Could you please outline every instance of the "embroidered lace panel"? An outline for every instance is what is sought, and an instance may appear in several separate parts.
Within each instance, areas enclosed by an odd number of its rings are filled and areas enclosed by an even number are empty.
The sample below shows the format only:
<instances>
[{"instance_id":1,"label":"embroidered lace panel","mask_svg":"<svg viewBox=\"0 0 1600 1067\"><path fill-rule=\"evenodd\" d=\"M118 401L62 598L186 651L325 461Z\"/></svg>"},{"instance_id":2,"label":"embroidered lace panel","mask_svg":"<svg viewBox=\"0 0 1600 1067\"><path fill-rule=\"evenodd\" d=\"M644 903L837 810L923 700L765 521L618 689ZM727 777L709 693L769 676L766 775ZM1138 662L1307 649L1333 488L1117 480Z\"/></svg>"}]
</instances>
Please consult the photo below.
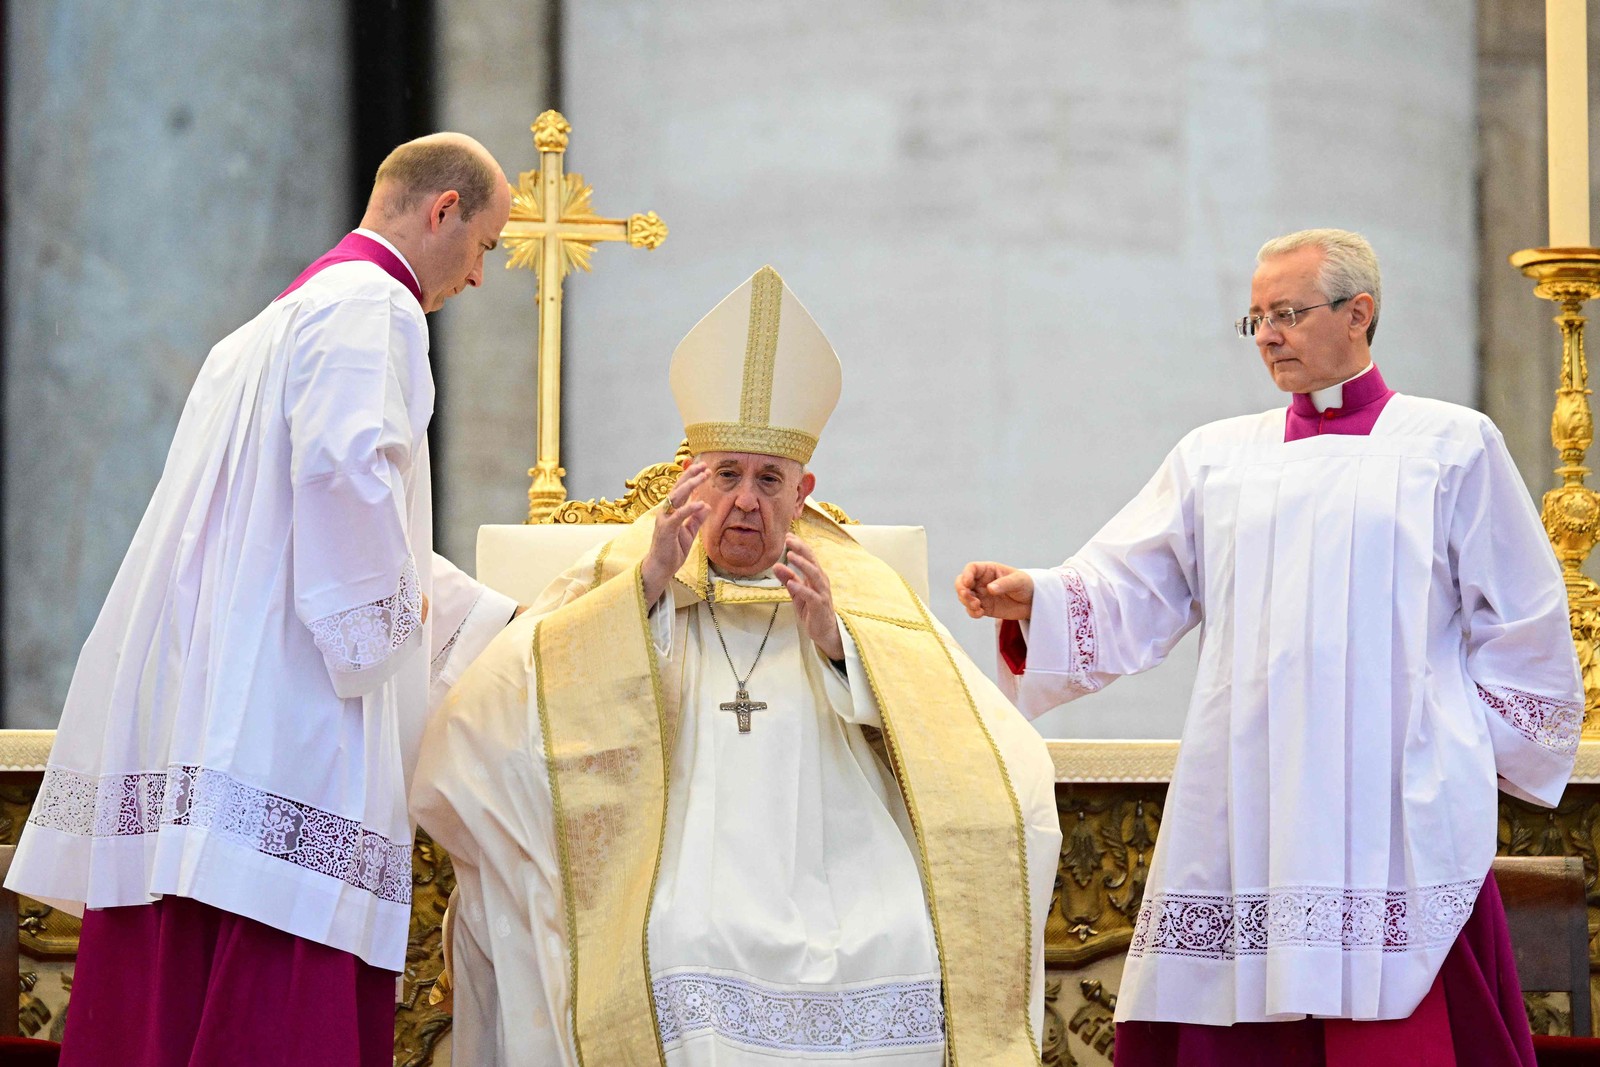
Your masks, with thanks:
<instances>
[{"instance_id":1,"label":"embroidered lace panel","mask_svg":"<svg viewBox=\"0 0 1600 1067\"><path fill-rule=\"evenodd\" d=\"M1469 917L1481 882L1463 882L1404 890L1360 890L1326 887L1276 887L1266 892L1235 894L1158 894L1146 901L1140 909L1129 951L1130 957L1164 954L1221 960L1264 953L1278 947L1305 946L1396 952L1451 945Z\"/></svg>"},{"instance_id":2,"label":"embroidered lace panel","mask_svg":"<svg viewBox=\"0 0 1600 1067\"><path fill-rule=\"evenodd\" d=\"M157 833L161 825L201 827L252 849L366 891L382 899L404 904L411 900L411 847L360 826L359 822L246 785L221 772L198 767L174 765L167 772L94 777L58 768L48 768L29 821L77 836L114 837Z\"/></svg>"},{"instance_id":3,"label":"embroidered lace panel","mask_svg":"<svg viewBox=\"0 0 1600 1067\"><path fill-rule=\"evenodd\" d=\"M1477 690L1482 700L1505 721L1530 741L1561 755L1570 755L1577 751L1582 726L1583 708L1581 703L1556 700L1514 689L1477 685Z\"/></svg>"},{"instance_id":4,"label":"embroidered lace panel","mask_svg":"<svg viewBox=\"0 0 1600 1067\"><path fill-rule=\"evenodd\" d=\"M748 1046L812 1054L851 1053L865 1050L939 1044L944 1037L944 1014L940 984L937 980L883 984L844 991L797 991L775 988L740 978L703 973L681 973L655 978L653 988L662 1046L708 1031Z\"/></svg>"},{"instance_id":5,"label":"embroidered lace panel","mask_svg":"<svg viewBox=\"0 0 1600 1067\"><path fill-rule=\"evenodd\" d=\"M1104 686L1092 677L1097 661L1097 639L1091 603L1081 577L1073 567L1064 567L1059 571L1066 593L1072 657L1071 666L1074 687L1087 692L1096 692Z\"/></svg>"},{"instance_id":6,"label":"embroidered lace panel","mask_svg":"<svg viewBox=\"0 0 1600 1067\"><path fill-rule=\"evenodd\" d=\"M373 667L388 658L421 626L421 595L414 563L407 559L396 593L384 599L317 619L309 625L315 644L335 670L353 672Z\"/></svg>"}]
</instances>

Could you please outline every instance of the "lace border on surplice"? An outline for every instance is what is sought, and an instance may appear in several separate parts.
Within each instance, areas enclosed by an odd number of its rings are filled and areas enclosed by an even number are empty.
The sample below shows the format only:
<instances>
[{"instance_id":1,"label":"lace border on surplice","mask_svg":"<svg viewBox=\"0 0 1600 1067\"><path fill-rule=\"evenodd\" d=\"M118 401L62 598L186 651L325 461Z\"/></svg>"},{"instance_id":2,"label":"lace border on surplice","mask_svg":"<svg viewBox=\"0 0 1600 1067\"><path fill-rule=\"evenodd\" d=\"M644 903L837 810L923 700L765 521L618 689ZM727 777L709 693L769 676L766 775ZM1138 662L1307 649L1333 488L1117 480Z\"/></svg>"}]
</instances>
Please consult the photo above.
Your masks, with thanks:
<instances>
[{"instance_id":1,"label":"lace border on surplice","mask_svg":"<svg viewBox=\"0 0 1600 1067\"><path fill-rule=\"evenodd\" d=\"M358 821L252 787L218 771L195 766L173 765L164 773L89 776L57 767L48 768L28 821L75 836L101 838L156 834L162 825L200 827L260 853L337 880L388 901L409 905L411 898L410 846L365 828Z\"/></svg>"},{"instance_id":2,"label":"lace border on surplice","mask_svg":"<svg viewBox=\"0 0 1600 1067\"><path fill-rule=\"evenodd\" d=\"M314 620L308 625L314 642L332 668L342 673L351 673L369 669L381 663L399 649L422 625L420 585L414 563L408 559L404 565L396 592L386 598Z\"/></svg>"},{"instance_id":3,"label":"lace border on surplice","mask_svg":"<svg viewBox=\"0 0 1600 1067\"><path fill-rule=\"evenodd\" d=\"M1240 894L1159 893L1146 900L1139 912L1129 950L1130 958L1164 954L1219 960L1266 953L1274 948L1302 946L1392 952L1435 948L1452 944L1469 917L1482 881L1470 881L1400 890L1363 890L1335 887L1293 886Z\"/></svg>"},{"instance_id":4,"label":"lace border on surplice","mask_svg":"<svg viewBox=\"0 0 1600 1067\"><path fill-rule=\"evenodd\" d=\"M1486 705L1525 738L1559 755L1571 755L1577 751L1582 728L1583 706L1579 702L1554 699L1511 688L1476 684L1477 692Z\"/></svg>"}]
</instances>

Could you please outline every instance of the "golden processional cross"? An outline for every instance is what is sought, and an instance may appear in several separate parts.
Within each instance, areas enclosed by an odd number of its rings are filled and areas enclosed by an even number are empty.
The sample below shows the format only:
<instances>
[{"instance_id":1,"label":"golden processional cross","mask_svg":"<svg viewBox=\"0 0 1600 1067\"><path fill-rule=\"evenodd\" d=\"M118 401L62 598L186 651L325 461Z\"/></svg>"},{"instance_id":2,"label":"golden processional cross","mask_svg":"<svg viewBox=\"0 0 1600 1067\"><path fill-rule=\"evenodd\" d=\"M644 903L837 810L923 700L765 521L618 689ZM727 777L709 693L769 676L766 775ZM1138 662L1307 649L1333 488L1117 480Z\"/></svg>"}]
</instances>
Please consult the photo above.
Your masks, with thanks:
<instances>
[{"instance_id":1,"label":"golden processional cross","mask_svg":"<svg viewBox=\"0 0 1600 1067\"><path fill-rule=\"evenodd\" d=\"M520 173L509 220L501 235L508 253L507 268L530 268L536 271L539 315L538 366L538 446L536 464L530 470L529 523L542 521L567 498L559 456L560 437L561 333L563 280L575 266L587 271L596 242L626 240L631 246L655 249L667 238L668 228L653 211L618 220L596 216L590 207L593 190L579 174L564 174L563 159L572 127L558 111L546 110L531 127L540 157L540 170Z\"/></svg>"}]
</instances>

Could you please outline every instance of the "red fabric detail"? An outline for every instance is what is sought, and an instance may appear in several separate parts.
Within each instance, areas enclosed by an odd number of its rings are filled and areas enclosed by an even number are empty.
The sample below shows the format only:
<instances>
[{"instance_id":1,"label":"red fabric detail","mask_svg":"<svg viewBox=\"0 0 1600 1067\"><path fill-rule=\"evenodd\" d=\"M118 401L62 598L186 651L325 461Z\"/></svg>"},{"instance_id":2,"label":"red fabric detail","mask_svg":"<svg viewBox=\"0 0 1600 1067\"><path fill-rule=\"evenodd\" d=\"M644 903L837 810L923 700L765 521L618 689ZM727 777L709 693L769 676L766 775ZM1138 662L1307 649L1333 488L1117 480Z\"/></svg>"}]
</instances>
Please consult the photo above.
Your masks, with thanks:
<instances>
[{"instance_id":1,"label":"red fabric detail","mask_svg":"<svg viewBox=\"0 0 1600 1067\"><path fill-rule=\"evenodd\" d=\"M1386 384L1375 364L1370 371L1344 384L1342 405L1319 413L1308 394L1293 394L1286 414L1285 443L1326 433L1361 436L1369 435L1387 402L1396 394Z\"/></svg>"},{"instance_id":2,"label":"red fabric detail","mask_svg":"<svg viewBox=\"0 0 1600 1067\"><path fill-rule=\"evenodd\" d=\"M1324 1044L1327 1067L1367 1067L1400 1062L1395 1059L1395 1049L1405 1049L1407 1067L1458 1067L1458 1060L1452 1039L1450 1015L1443 982L1436 981L1412 1016L1402 1020L1384 1021L1323 1020Z\"/></svg>"},{"instance_id":3,"label":"red fabric detail","mask_svg":"<svg viewBox=\"0 0 1600 1067\"><path fill-rule=\"evenodd\" d=\"M1588 1038L1535 1035L1533 1041L1538 1067L1600 1067L1600 1039Z\"/></svg>"},{"instance_id":4,"label":"red fabric detail","mask_svg":"<svg viewBox=\"0 0 1600 1067\"><path fill-rule=\"evenodd\" d=\"M420 286L406 265L391 251L379 242L360 234L351 232L332 249L313 262L278 296L279 300L293 292L322 270L340 263L356 261L370 262L378 266L413 294L420 306L422 298Z\"/></svg>"},{"instance_id":5,"label":"red fabric detail","mask_svg":"<svg viewBox=\"0 0 1600 1067\"><path fill-rule=\"evenodd\" d=\"M53 1042L13 1036L0 1036L0 1067L55 1067L59 1059L61 1047Z\"/></svg>"},{"instance_id":6,"label":"red fabric detail","mask_svg":"<svg viewBox=\"0 0 1600 1067\"><path fill-rule=\"evenodd\" d=\"M1536 1067L1534 1047L1516 975L1508 930L1497 886L1491 876L1486 879L1465 927L1446 957L1437 980L1411 1019L1360 1023L1306 1019L1293 1022L1241 1024L1229 1027L1157 1022L1124 1022L1116 1027L1115 1067L1412 1067L1454 1064L1458 1067ZM1440 1026L1441 1003L1447 1020Z\"/></svg>"},{"instance_id":7,"label":"red fabric detail","mask_svg":"<svg viewBox=\"0 0 1600 1067\"><path fill-rule=\"evenodd\" d=\"M392 1064L395 974L368 965L357 957L185 898L168 896L153 904L86 911L60 1061L63 1067L209 1067L216 1064L315 1067L388 1067Z\"/></svg>"},{"instance_id":8,"label":"red fabric detail","mask_svg":"<svg viewBox=\"0 0 1600 1067\"><path fill-rule=\"evenodd\" d=\"M1014 620L1003 620L1000 625L998 645L1003 661L1012 674L1020 676L1025 672L1028 648L1026 640L1022 633L1020 623Z\"/></svg>"}]
</instances>

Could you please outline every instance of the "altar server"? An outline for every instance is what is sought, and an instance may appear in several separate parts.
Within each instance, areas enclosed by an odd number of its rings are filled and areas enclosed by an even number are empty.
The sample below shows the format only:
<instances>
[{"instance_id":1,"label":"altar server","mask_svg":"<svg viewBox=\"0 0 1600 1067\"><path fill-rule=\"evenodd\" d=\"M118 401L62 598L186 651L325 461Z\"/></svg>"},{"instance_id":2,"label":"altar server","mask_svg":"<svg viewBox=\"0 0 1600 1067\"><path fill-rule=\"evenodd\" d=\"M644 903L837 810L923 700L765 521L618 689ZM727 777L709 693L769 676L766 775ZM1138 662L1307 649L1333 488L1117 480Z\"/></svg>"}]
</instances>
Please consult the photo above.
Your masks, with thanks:
<instances>
[{"instance_id":1,"label":"altar server","mask_svg":"<svg viewBox=\"0 0 1600 1067\"><path fill-rule=\"evenodd\" d=\"M1381 301L1378 262L1365 239L1341 230L1310 230L1270 241L1259 252L1250 312L1235 325L1254 344L1290 407L1206 425L1184 437L1139 495L1063 565L1043 571L974 562L956 582L970 615L1001 618L1002 685L1033 715L1158 664L1189 628L1203 626L1199 671L1160 834L1118 997L1117 1064L1533 1065L1533 1056L1490 865L1497 843L1497 788L1545 807L1558 802L1574 763L1584 705L1562 579L1544 530L1496 427L1479 412L1390 390L1370 356Z\"/></svg>"},{"instance_id":2,"label":"altar server","mask_svg":"<svg viewBox=\"0 0 1600 1067\"><path fill-rule=\"evenodd\" d=\"M840 393L840 364L819 327L774 270L764 268L715 307L677 347L670 374L694 460L665 503L573 567L471 667L430 726L412 797L416 818L453 857L461 894L453 932L455 1056L485 1067L668 1064L674 1067L820 1064L938 1067L948 1062L1003 1067L1039 1062L1043 1008L1043 936L1060 846L1051 763L1043 741L966 656L902 579L807 499L816 479L804 467Z\"/></svg>"},{"instance_id":3,"label":"altar server","mask_svg":"<svg viewBox=\"0 0 1600 1067\"><path fill-rule=\"evenodd\" d=\"M439 133L398 147L380 166L363 223L208 355L182 413L161 479L79 660L41 790L23 833L7 887L85 916L62 1061L63 1065L276 1064L390 1065L396 980L405 962L411 891L411 830L405 796L429 702L510 619L516 604L480 586L433 553L427 433L434 400L425 314L483 279L483 260L509 216L509 188L498 165L476 140Z\"/></svg>"}]
</instances>

